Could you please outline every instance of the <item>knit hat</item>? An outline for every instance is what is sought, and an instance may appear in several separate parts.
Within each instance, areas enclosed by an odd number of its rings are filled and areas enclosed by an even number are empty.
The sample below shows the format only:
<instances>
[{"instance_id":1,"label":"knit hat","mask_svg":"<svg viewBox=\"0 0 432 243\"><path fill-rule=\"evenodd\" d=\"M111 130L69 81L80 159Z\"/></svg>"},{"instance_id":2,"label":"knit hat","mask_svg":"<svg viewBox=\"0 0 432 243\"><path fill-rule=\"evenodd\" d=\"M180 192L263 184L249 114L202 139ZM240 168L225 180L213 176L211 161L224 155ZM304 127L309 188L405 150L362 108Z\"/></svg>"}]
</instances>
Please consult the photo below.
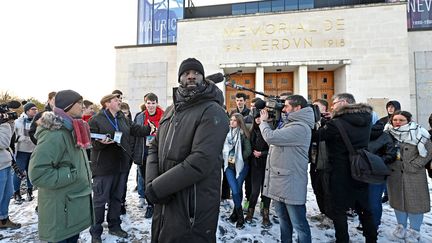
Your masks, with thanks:
<instances>
[{"instance_id":1,"label":"knit hat","mask_svg":"<svg viewBox=\"0 0 432 243\"><path fill-rule=\"evenodd\" d=\"M114 98L119 98L119 95L117 94L107 94L109 95L105 95L104 98L103 96L100 102L100 103L104 109L105 107L106 109L105 104L107 102L108 102Z\"/></svg>"},{"instance_id":2,"label":"knit hat","mask_svg":"<svg viewBox=\"0 0 432 243\"><path fill-rule=\"evenodd\" d=\"M55 107L63 110L66 112L70 110L74 104L83 99L81 95L78 93L72 90L62 90L57 93L55 97Z\"/></svg>"},{"instance_id":3,"label":"knit hat","mask_svg":"<svg viewBox=\"0 0 432 243\"><path fill-rule=\"evenodd\" d=\"M35 104L31 102L27 102L23 107L25 113L31 109L32 108L37 106Z\"/></svg>"},{"instance_id":4,"label":"knit hat","mask_svg":"<svg viewBox=\"0 0 432 243\"><path fill-rule=\"evenodd\" d=\"M194 70L200 72L203 76L204 77L205 75L203 66L201 63L201 62L194 58L189 58L185 60L180 64L180 65L178 73L178 81L180 80L180 76L186 71L190 70Z\"/></svg>"}]
</instances>

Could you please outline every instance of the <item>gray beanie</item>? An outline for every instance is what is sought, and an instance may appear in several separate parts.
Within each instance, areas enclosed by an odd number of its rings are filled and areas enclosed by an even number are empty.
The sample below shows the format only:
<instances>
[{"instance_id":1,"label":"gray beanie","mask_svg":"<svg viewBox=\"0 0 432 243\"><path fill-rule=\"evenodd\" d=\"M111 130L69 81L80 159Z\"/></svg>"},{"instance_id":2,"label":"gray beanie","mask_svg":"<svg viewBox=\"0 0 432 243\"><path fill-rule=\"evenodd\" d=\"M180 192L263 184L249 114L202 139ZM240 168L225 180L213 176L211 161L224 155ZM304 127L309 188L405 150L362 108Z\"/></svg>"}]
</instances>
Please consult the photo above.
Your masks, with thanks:
<instances>
[{"instance_id":1,"label":"gray beanie","mask_svg":"<svg viewBox=\"0 0 432 243\"><path fill-rule=\"evenodd\" d=\"M62 90L57 93L55 97L55 107L56 107L65 111L66 112L71 109L74 104L83 99L81 95L78 93L72 90Z\"/></svg>"}]
</instances>

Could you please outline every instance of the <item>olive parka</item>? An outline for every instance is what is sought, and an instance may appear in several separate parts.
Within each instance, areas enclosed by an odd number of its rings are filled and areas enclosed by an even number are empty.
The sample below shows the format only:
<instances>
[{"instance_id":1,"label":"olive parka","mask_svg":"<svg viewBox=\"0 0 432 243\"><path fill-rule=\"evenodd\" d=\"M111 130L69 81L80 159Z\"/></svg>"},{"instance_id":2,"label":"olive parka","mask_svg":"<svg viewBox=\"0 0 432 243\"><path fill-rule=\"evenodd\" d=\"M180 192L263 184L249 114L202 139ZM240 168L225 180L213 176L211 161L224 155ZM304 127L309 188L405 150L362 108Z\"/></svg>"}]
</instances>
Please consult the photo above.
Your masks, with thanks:
<instances>
[{"instance_id":1,"label":"olive parka","mask_svg":"<svg viewBox=\"0 0 432 243\"><path fill-rule=\"evenodd\" d=\"M44 241L53 242L57 242L68 238L77 234L92 225L94 221L91 191L91 171L85 150L76 146L76 141L72 134L72 128L66 128L62 120L52 112L45 112L41 119L41 123L38 127L35 135L39 143L32 154L29 165L29 177L33 185L38 186L38 225L39 239Z\"/></svg>"}]
</instances>

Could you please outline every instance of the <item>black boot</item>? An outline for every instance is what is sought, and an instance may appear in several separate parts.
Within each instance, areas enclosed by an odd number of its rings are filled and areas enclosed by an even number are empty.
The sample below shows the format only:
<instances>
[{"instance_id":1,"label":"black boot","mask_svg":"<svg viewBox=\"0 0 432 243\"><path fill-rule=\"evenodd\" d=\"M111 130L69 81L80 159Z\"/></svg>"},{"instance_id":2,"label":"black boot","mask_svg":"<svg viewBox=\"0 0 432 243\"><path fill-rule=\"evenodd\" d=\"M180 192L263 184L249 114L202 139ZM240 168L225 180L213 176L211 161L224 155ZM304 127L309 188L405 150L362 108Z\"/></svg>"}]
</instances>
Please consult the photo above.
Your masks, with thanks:
<instances>
[{"instance_id":1,"label":"black boot","mask_svg":"<svg viewBox=\"0 0 432 243\"><path fill-rule=\"evenodd\" d=\"M237 208L235 210L237 214L237 219L236 228L240 229L244 228L244 218L243 211L241 207Z\"/></svg>"},{"instance_id":2,"label":"black boot","mask_svg":"<svg viewBox=\"0 0 432 243\"><path fill-rule=\"evenodd\" d=\"M33 190L32 188L28 188L27 191L27 199L28 201L32 201L33 199L34 198L32 194Z\"/></svg>"},{"instance_id":3,"label":"black boot","mask_svg":"<svg viewBox=\"0 0 432 243\"><path fill-rule=\"evenodd\" d=\"M236 223L237 221L237 217L238 219L237 214L237 213L235 209L236 208L234 208L232 213L229 218L229 221L232 223Z\"/></svg>"},{"instance_id":4,"label":"black boot","mask_svg":"<svg viewBox=\"0 0 432 243\"><path fill-rule=\"evenodd\" d=\"M15 202L17 204L21 204L23 200L21 196L20 192L19 190L15 192L13 196L14 196Z\"/></svg>"}]
</instances>

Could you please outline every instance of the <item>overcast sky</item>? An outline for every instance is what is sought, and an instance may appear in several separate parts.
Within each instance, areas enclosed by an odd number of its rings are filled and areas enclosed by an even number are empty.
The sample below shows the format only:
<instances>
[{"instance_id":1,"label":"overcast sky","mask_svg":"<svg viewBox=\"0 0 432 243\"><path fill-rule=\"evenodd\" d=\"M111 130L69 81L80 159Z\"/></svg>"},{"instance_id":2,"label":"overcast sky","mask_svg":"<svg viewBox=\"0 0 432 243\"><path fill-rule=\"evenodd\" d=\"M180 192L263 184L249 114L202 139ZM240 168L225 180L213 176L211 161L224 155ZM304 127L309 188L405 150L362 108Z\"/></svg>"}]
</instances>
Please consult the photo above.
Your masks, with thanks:
<instances>
[{"instance_id":1,"label":"overcast sky","mask_svg":"<svg viewBox=\"0 0 432 243\"><path fill-rule=\"evenodd\" d=\"M98 102L100 98L114 89L115 77L115 46L130 45L136 45L137 0L0 0L0 91L7 91L14 95L23 98L35 97L43 102L50 91L56 91L64 89L74 89L83 95L87 99ZM227 0L216 1L212 0L193 0L196 6L214 3L239 2Z\"/></svg>"}]
</instances>

